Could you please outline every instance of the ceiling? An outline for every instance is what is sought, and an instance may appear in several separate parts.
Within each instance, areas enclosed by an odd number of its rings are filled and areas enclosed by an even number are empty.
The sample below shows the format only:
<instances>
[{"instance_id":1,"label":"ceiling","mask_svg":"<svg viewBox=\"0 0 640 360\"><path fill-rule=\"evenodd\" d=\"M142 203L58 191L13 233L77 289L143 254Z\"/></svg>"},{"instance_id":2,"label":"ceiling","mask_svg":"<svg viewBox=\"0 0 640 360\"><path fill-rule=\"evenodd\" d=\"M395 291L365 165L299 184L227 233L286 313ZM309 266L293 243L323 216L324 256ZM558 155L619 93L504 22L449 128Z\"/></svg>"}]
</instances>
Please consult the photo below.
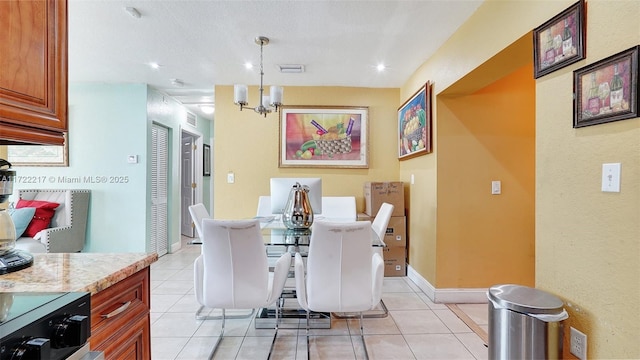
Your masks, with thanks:
<instances>
[{"instance_id":1,"label":"ceiling","mask_svg":"<svg viewBox=\"0 0 640 360\"><path fill-rule=\"evenodd\" d=\"M259 85L260 48L253 40L258 36L267 36L271 41L264 49L264 85L310 86L400 87L421 64L430 57L484 0L399 0L389 1L367 0L300 0L294 1L274 0L69 0L69 82L146 83L176 98L197 114L211 120L213 116L202 113L197 104L212 104L214 100L214 86L236 84ZM304 73L281 73L278 65L303 64ZM124 10L132 6L141 14L138 19ZM257 101L250 92L249 105L255 106ZM256 66L250 71L243 65L250 61ZM170 79L180 79L182 87L173 85ZM376 68L379 63L388 67L380 73ZM154 71L149 65L153 61L161 67ZM287 92L285 87L283 100L286 105Z\"/></svg>"}]
</instances>

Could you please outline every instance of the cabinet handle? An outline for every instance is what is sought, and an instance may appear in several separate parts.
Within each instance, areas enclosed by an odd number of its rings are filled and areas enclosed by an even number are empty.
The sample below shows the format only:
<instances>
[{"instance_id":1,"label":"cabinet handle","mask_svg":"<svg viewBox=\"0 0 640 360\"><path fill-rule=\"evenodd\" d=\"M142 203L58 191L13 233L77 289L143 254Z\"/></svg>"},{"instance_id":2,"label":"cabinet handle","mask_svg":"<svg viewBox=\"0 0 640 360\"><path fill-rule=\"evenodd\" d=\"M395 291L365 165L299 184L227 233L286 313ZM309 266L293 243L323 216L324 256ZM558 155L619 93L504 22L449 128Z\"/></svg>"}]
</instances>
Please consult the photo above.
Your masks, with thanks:
<instances>
[{"instance_id":1,"label":"cabinet handle","mask_svg":"<svg viewBox=\"0 0 640 360\"><path fill-rule=\"evenodd\" d=\"M121 306L110 313L101 315L102 318L107 319L115 316L125 311L130 306L131 302L132 301L128 301Z\"/></svg>"}]
</instances>

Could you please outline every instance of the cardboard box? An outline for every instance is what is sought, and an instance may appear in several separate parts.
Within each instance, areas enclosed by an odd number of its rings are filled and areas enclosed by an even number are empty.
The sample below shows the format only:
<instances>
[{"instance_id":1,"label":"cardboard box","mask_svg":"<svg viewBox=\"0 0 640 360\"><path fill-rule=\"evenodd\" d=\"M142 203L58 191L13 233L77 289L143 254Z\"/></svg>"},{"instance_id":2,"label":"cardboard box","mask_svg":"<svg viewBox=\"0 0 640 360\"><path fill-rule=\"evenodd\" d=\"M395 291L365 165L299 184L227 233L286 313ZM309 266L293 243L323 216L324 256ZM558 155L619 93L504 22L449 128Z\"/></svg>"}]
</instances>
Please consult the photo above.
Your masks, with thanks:
<instances>
[{"instance_id":1,"label":"cardboard box","mask_svg":"<svg viewBox=\"0 0 640 360\"><path fill-rule=\"evenodd\" d=\"M383 249L384 265L384 277L393 277L406 276L406 249L398 247L387 247Z\"/></svg>"},{"instance_id":2,"label":"cardboard box","mask_svg":"<svg viewBox=\"0 0 640 360\"><path fill-rule=\"evenodd\" d=\"M365 213L373 217L376 215L382 203L386 202L394 205L394 210L391 216L404 216L404 188L402 182L366 182L364 185Z\"/></svg>"},{"instance_id":3,"label":"cardboard box","mask_svg":"<svg viewBox=\"0 0 640 360\"><path fill-rule=\"evenodd\" d=\"M406 216L392 216L389 221L383 241L384 241L387 247L406 247L407 242L406 235ZM357 213L357 221L373 221L375 218L363 213Z\"/></svg>"}]
</instances>

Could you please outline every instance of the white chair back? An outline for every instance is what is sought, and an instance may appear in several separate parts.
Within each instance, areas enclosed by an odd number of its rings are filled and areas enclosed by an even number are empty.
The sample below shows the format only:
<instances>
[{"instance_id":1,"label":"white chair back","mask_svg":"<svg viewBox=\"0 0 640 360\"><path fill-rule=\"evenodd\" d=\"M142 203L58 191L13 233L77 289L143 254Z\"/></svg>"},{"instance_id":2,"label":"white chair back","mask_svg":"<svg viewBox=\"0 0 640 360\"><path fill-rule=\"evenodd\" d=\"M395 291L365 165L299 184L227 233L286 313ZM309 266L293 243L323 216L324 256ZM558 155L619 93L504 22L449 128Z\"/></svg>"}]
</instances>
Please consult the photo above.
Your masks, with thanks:
<instances>
[{"instance_id":1,"label":"white chair back","mask_svg":"<svg viewBox=\"0 0 640 360\"><path fill-rule=\"evenodd\" d=\"M262 217L269 216L273 215L271 211L271 197L269 196L259 196L257 209L256 216Z\"/></svg>"},{"instance_id":2,"label":"white chair back","mask_svg":"<svg viewBox=\"0 0 640 360\"><path fill-rule=\"evenodd\" d=\"M344 197L322 197L322 213L319 219L332 222L353 222L357 220L356 201L354 196L346 196Z\"/></svg>"},{"instance_id":3,"label":"white chair back","mask_svg":"<svg viewBox=\"0 0 640 360\"><path fill-rule=\"evenodd\" d=\"M203 235L202 234L202 220L210 217L210 216L205 206L201 203L197 203L188 207L191 216L193 221L199 238L202 239Z\"/></svg>"},{"instance_id":4,"label":"white chair back","mask_svg":"<svg viewBox=\"0 0 640 360\"><path fill-rule=\"evenodd\" d=\"M389 221L394 209L394 205L387 203L382 203L381 207L376 215L372 224L372 228L375 232L379 238L384 245L384 238Z\"/></svg>"},{"instance_id":5,"label":"white chair back","mask_svg":"<svg viewBox=\"0 0 640 360\"><path fill-rule=\"evenodd\" d=\"M354 312L370 310L376 306L380 301L382 287L383 267L381 258L374 266L373 259L379 255L372 255L371 248L371 222L367 221L346 223L320 222L314 224L307 260L306 287L306 299L309 310L314 311L339 312Z\"/></svg>"},{"instance_id":6,"label":"white chair back","mask_svg":"<svg viewBox=\"0 0 640 360\"><path fill-rule=\"evenodd\" d=\"M203 301L205 306L212 308L252 308L265 304L269 296L269 268L263 240L258 220L225 220L203 219L203 226L202 252L203 260L203 265L206 270L203 275Z\"/></svg>"}]
</instances>

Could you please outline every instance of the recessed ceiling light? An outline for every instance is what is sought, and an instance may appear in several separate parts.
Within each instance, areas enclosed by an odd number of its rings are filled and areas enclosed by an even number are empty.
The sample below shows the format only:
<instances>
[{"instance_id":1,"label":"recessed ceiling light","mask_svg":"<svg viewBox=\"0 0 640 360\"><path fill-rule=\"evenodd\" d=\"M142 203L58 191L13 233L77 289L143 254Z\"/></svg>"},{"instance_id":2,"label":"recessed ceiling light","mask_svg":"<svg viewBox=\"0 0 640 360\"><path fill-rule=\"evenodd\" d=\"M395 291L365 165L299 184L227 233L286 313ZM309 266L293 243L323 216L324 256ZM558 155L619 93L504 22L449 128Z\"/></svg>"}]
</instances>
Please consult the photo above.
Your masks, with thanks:
<instances>
[{"instance_id":1,"label":"recessed ceiling light","mask_svg":"<svg viewBox=\"0 0 640 360\"><path fill-rule=\"evenodd\" d=\"M380 72L384 71L386 68L387 67L383 64L381 63L376 66L377 71Z\"/></svg>"},{"instance_id":2,"label":"recessed ceiling light","mask_svg":"<svg viewBox=\"0 0 640 360\"><path fill-rule=\"evenodd\" d=\"M253 64L249 62L246 62L244 66L245 66L246 69L251 69L253 68Z\"/></svg>"},{"instance_id":3,"label":"recessed ceiling light","mask_svg":"<svg viewBox=\"0 0 640 360\"><path fill-rule=\"evenodd\" d=\"M214 106L210 105L201 105L199 106L203 113L208 114L213 114L215 110Z\"/></svg>"},{"instance_id":4,"label":"recessed ceiling light","mask_svg":"<svg viewBox=\"0 0 640 360\"><path fill-rule=\"evenodd\" d=\"M149 65L152 69L157 70L161 67L160 64L159 64L155 62L150 62Z\"/></svg>"}]
</instances>

